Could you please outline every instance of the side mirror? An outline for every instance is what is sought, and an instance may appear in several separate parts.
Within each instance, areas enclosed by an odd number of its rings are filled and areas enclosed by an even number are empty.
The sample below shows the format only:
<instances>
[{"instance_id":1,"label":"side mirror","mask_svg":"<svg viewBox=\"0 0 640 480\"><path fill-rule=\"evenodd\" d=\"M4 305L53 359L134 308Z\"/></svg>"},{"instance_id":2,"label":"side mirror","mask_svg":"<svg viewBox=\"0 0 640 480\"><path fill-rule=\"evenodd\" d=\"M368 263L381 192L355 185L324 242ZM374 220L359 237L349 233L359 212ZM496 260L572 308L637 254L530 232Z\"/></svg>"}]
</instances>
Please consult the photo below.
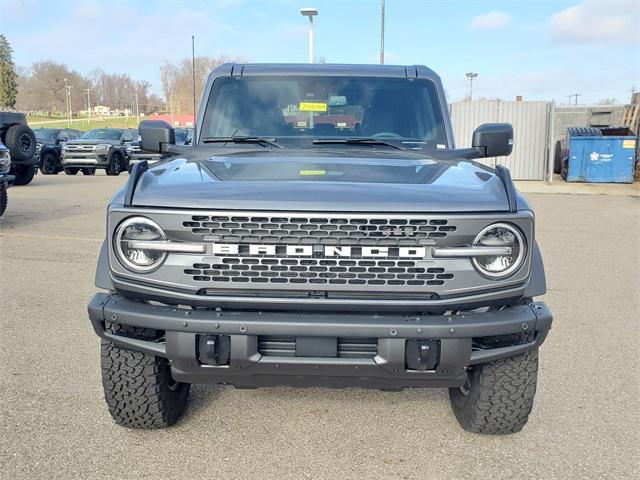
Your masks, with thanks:
<instances>
[{"instance_id":1,"label":"side mirror","mask_svg":"<svg viewBox=\"0 0 640 480\"><path fill-rule=\"evenodd\" d=\"M68 141L68 138L64 137L60 137L56 143L58 144L63 143Z\"/></svg>"},{"instance_id":2,"label":"side mirror","mask_svg":"<svg viewBox=\"0 0 640 480\"><path fill-rule=\"evenodd\" d=\"M504 123L489 123L481 125L474 131L472 139L472 147L479 153L479 158L507 156L512 153L513 145L513 129L512 125Z\"/></svg>"},{"instance_id":3,"label":"side mirror","mask_svg":"<svg viewBox=\"0 0 640 480\"><path fill-rule=\"evenodd\" d=\"M169 123L161 120L146 120L139 123L140 145L142 151L162 153L167 150L163 145L171 144L175 144L175 132Z\"/></svg>"}]
</instances>

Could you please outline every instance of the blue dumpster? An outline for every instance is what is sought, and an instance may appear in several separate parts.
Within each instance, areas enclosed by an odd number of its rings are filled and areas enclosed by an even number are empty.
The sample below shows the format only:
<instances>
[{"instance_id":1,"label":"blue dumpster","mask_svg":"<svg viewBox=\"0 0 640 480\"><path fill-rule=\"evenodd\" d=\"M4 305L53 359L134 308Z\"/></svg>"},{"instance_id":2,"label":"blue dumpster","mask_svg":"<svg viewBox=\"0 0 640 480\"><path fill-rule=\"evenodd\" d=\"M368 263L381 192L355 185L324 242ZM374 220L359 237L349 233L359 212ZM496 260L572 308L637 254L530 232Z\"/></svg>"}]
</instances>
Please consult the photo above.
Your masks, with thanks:
<instances>
[{"instance_id":1,"label":"blue dumpster","mask_svg":"<svg viewBox=\"0 0 640 480\"><path fill-rule=\"evenodd\" d=\"M569 132L568 144L569 148L567 161L565 178L567 182L612 183L633 183L634 176L636 136L607 136L578 134L574 135Z\"/></svg>"}]
</instances>

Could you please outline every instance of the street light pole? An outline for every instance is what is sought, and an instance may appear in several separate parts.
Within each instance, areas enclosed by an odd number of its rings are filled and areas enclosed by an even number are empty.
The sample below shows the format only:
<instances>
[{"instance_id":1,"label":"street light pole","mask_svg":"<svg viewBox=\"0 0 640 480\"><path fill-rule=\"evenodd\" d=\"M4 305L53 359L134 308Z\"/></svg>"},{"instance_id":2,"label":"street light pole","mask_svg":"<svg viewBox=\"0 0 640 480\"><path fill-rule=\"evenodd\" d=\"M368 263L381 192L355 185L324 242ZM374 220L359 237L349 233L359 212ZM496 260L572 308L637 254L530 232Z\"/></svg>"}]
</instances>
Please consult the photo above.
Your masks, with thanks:
<instances>
[{"instance_id":1,"label":"street light pole","mask_svg":"<svg viewBox=\"0 0 640 480\"><path fill-rule=\"evenodd\" d=\"M314 28L313 17L318 15L318 9L309 7L300 9L300 13L304 16L307 16L309 19L308 46L308 63L314 63Z\"/></svg>"},{"instance_id":2,"label":"street light pole","mask_svg":"<svg viewBox=\"0 0 640 480\"><path fill-rule=\"evenodd\" d=\"M89 88L85 89L87 95L87 99L88 117L88 122L90 125L91 119L91 111L90 94L91 90L92 89Z\"/></svg>"},{"instance_id":3,"label":"street light pole","mask_svg":"<svg viewBox=\"0 0 640 480\"><path fill-rule=\"evenodd\" d=\"M473 82L478 76L478 74L473 72L467 72L466 75L467 79L469 79L470 83L470 88L469 101L472 101L473 89Z\"/></svg>"},{"instance_id":4,"label":"street light pole","mask_svg":"<svg viewBox=\"0 0 640 480\"><path fill-rule=\"evenodd\" d=\"M381 33L380 56L380 64L384 64L384 44L385 22L385 0L381 0Z\"/></svg>"},{"instance_id":5,"label":"street light pole","mask_svg":"<svg viewBox=\"0 0 640 480\"><path fill-rule=\"evenodd\" d=\"M67 115L67 123L69 129L71 125L71 111L70 94L71 86L69 86L66 78L64 78L65 88L66 105Z\"/></svg>"}]
</instances>

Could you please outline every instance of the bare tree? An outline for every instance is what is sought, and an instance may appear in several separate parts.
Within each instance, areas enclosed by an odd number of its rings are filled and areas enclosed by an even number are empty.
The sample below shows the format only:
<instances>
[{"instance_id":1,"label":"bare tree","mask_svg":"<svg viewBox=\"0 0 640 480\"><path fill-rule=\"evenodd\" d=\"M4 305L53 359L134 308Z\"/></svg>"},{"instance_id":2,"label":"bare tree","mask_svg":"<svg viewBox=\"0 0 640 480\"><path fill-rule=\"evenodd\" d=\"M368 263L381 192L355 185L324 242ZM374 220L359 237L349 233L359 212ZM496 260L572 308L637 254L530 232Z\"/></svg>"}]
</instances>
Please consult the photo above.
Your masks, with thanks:
<instances>
[{"instance_id":1,"label":"bare tree","mask_svg":"<svg viewBox=\"0 0 640 480\"><path fill-rule=\"evenodd\" d=\"M188 57L175 64L167 62L160 69L160 75L164 94L167 105L167 110L172 110L174 114L193 114L193 90L192 59ZM245 63L246 59L239 57L230 57L222 55L217 57L205 56L197 56L195 59L195 76L196 102L200 99L208 74L216 67L224 63L231 62Z\"/></svg>"}]
</instances>

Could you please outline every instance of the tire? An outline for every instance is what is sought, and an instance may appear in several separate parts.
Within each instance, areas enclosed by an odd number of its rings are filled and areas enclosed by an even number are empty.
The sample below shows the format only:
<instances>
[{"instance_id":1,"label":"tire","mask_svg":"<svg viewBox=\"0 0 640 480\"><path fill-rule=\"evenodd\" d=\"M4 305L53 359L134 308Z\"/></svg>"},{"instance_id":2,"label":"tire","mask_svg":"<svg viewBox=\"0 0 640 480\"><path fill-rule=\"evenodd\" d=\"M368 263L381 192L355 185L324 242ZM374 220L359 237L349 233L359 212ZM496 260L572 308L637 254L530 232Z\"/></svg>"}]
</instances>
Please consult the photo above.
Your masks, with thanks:
<instances>
[{"instance_id":1,"label":"tire","mask_svg":"<svg viewBox=\"0 0 640 480\"><path fill-rule=\"evenodd\" d=\"M43 175L55 175L59 173L59 169L58 160L56 156L53 152L49 151L42 156L40 170Z\"/></svg>"},{"instance_id":2,"label":"tire","mask_svg":"<svg viewBox=\"0 0 640 480\"><path fill-rule=\"evenodd\" d=\"M145 429L164 428L174 424L186 408L190 384L180 383L174 381L166 359L138 352L122 349L105 340L101 340L101 362L102 380L105 397L109 412L116 423L124 427ZM158 338L155 331L141 328L118 326L115 330L112 326L108 331L124 336L147 340Z\"/></svg>"},{"instance_id":3,"label":"tire","mask_svg":"<svg viewBox=\"0 0 640 480\"><path fill-rule=\"evenodd\" d=\"M36 166L34 165L22 166L24 165L16 165L14 169L15 180L13 181L13 185L20 186L28 185L33 179L36 172Z\"/></svg>"},{"instance_id":4,"label":"tire","mask_svg":"<svg viewBox=\"0 0 640 480\"><path fill-rule=\"evenodd\" d=\"M84 176L91 176L95 175L96 171L96 168L92 167L86 167L81 169Z\"/></svg>"},{"instance_id":5,"label":"tire","mask_svg":"<svg viewBox=\"0 0 640 480\"><path fill-rule=\"evenodd\" d=\"M6 183L1 183L0 186L0 217L3 215L6 210L8 202L7 187Z\"/></svg>"},{"instance_id":6,"label":"tire","mask_svg":"<svg viewBox=\"0 0 640 480\"><path fill-rule=\"evenodd\" d=\"M123 159L122 155L118 152L114 152L111 157L109 165L106 170L106 174L112 176L117 176L124 170Z\"/></svg>"},{"instance_id":7,"label":"tire","mask_svg":"<svg viewBox=\"0 0 640 480\"><path fill-rule=\"evenodd\" d=\"M532 408L537 382L538 360L538 352L536 348L522 355L501 359L487 364L471 367L466 388L451 388L449 391L451 406L456 417L463 429L471 432L487 434L509 434L519 432L526 423Z\"/></svg>"},{"instance_id":8,"label":"tire","mask_svg":"<svg viewBox=\"0 0 640 480\"><path fill-rule=\"evenodd\" d=\"M553 170L555 174L560 174L561 172L562 156L562 145L561 141L557 141L555 146L554 155L554 168Z\"/></svg>"},{"instance_id":9,"label":"tire","mask_svg":"<svg viewBox=\"0 0 640 480\"><path fill-rule=\"evenodd\" d=\"M35 135L31 128L26 125L13 125L8 128L6 133L4 143L10 151L12 158L19 161L26 161L31 159L35 155L36 147L36 140Z\"/></svg>"},{"instance_id":10,"label":"tire","mask_svg":"<svg viewBox=\"0 0 640 480\"><path fill-rule=\"evenodd\" d=\"M65 174L70 175L77 175L78 171L79 171L79 167L64 167L63 170Z\"/></svg>"}]
</instances>

